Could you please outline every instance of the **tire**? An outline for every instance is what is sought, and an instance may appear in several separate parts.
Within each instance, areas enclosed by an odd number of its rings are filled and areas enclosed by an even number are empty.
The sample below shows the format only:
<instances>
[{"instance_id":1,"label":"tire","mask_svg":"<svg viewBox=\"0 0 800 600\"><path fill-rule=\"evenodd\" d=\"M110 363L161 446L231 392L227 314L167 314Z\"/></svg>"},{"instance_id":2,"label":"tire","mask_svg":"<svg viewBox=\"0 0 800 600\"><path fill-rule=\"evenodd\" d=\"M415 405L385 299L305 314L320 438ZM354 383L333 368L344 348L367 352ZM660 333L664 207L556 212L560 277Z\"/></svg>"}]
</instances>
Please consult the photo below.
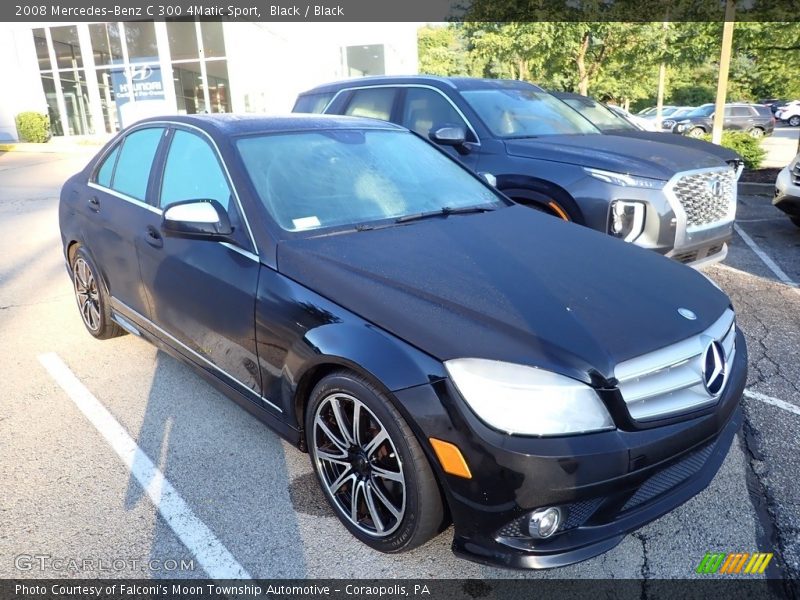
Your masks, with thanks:
<instances>
[{"instance_id":1,"label":"tire","mask_svg":"<svg viewBox=\"0 0 800 600\"><path fill-rule=\"evenodd\" d=\"M791 222L795 225L795 226L800 227L800 216L796 216L794 217L790 217Z\"/></svg>"},{"instance_id":2,"label":"tire","mask_svg":"<svg viewBox=\"0 0 800 600\"><path fill-rule=\"evenodd\" d=\"M760 139L764 137L765 133L765 132L762 128L758 127L752 127L747 132L750 136L751 137L755 139Z\"/></svg>"},{"instance_id":3,"label":"tire","mask_svg":"<svg viewBox=\"0 0 800 600\"><path fill-rule=\"evenodd\" d=\"M790 126L795 127L800 126L800 115L795 115L791 117L787 121Z\"/></svg>"},{"instance_id":4,"label":"tire","mask_svg":"<svg viewBox=\"0 0 800 600\"><path fill-rule=\"evenodd\" d=\"M444 518L442 498L432 469L418 441L402 417L383 392L366 379L348 371L340 371L324 377L312 391L305 417L307 444L312 465L324 494L340 521L357 539L376 550L386 553L401 553L422 545L437 534ZM357 407L359 416L357 440L352 425Z\"/></svg>"},{"instance_id":5,"label":"tire","mask_svg":"<svg viewBox=\"0 0 800 600\"><path fill-rule=\"evenodd\" d=\"M82 321L88 332L97 339L110 339L127 333L111 319L110 305L105 287L98 278L98 271L88 254L83 248L79 248L72 258L71 266L73 283L73 289Z\"/></svg>"},{"instance_id":6,"label":"tire","mask_svg":"<svg viewBox=\"0 0 800 600\"><path fill-rule=\"evenodd\" d=\"M694 127L689 130L688 130L687 134L689 137L698 138L702 136L706 133L704 129L701 127Z\"/></svg>"}]
</instances>

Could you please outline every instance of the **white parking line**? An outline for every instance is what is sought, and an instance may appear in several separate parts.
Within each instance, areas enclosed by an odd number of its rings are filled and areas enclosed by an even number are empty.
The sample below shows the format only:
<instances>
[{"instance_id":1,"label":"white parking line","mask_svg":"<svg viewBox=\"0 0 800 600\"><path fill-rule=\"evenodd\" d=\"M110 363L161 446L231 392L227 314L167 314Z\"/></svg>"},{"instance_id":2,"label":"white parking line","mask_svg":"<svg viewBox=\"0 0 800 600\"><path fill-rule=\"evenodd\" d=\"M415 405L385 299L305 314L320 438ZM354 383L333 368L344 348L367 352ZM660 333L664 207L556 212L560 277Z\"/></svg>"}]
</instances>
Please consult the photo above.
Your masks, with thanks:
<instances>
[{"instance_id":1,"label":"white parking line","mask_svg":"<svg viewBox=\"0 0 800 600\"><path fill-rule=\"evenodd\" d=\"M170 483L113 416L79 380L56 353L48 353L38 356L40 362L83 414L105 439L146 492L161 515L186 548L193 554L211 579L249 579L250 575L239 563L208 527L198 518Z\"/></svg>"},{"instance_id":2,"label":"white parking line","mask_svg":"<svg viewBox=\"0 0 800 600\"><path fill-rule=\"evenodd\" d=\"M764 263L778 278L782 282L796 289L800 286L790 278L758 244L745 232L736 224L734 224L735 231L739 234L742 239L750 248Z\"/></svg>"},{"instance_id":3,"label":"white parking line","mask_svg":"<svg viewBox=\"0 0 800 600\"><path fill-rule=\"evenodd\" d=\"M800 407L797 406L780 399L749 390L744 390L744 396L772 405L792 413L796 415L800 416Z\"/></svg>"}]
</instances>

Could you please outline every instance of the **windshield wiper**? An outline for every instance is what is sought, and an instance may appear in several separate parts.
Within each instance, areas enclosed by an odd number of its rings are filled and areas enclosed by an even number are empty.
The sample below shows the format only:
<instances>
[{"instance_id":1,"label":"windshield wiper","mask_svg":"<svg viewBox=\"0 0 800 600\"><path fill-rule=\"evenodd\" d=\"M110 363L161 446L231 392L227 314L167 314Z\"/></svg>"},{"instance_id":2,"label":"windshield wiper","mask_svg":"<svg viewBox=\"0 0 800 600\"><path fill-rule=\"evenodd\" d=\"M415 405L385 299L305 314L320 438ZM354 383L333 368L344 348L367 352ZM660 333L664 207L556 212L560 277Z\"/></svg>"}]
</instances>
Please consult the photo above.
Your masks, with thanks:
<instances>
[{"instance_id":1,"label":"windshield wiper","mask_svg":"<svg viewBox=\"0 0 800 600\"><path fill-rule=\"evenodd\" d=\"M464 214L490 212L496 209L492 207L482 206L470 206L468 207L445 207L436 211L413 214L402 216L395 219L395 223L404 223L426 219L434 217Z\"/></svg>"}]
</instances>

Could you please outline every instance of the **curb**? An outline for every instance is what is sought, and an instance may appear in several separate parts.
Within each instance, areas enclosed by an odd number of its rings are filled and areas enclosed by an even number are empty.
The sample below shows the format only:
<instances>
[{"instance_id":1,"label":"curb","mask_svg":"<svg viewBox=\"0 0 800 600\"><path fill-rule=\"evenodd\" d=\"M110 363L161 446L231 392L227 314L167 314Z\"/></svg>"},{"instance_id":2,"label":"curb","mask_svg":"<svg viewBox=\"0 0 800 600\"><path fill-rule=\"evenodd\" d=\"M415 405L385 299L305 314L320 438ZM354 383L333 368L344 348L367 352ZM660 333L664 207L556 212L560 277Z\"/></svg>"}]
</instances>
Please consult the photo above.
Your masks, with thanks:
<instances>
[{"instance_id":1,"label":"curb","mask_svg":"<svg viewBox=\"0 0 800 600\"><path fill-rule=\"evenodd\" d=\"M764 183L738 182L738 194L743 195L752 195L772 197L774 194L775 184Z\"/></svg>"}]
</instances>

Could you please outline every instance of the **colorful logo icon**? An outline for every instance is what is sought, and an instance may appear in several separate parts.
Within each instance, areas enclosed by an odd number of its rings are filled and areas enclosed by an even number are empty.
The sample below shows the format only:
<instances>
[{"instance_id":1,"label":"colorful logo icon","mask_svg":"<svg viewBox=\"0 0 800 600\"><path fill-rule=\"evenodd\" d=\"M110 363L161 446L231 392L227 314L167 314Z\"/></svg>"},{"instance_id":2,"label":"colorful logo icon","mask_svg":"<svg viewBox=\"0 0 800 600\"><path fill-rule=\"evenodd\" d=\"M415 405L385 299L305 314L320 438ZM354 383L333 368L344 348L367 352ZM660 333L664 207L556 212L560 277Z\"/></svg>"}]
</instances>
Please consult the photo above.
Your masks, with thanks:
<instances>
[{"instance_id":1,"label":"colorful logo icon","mask_svg":"<svg viewBox=\"0 0 800 600\"><path fill-rule=\"evenodd\" d=\"M763 574L767 567L773 557L773 553L706 553L695 571L701 574Z\"/></svg>"}]
</instances>

